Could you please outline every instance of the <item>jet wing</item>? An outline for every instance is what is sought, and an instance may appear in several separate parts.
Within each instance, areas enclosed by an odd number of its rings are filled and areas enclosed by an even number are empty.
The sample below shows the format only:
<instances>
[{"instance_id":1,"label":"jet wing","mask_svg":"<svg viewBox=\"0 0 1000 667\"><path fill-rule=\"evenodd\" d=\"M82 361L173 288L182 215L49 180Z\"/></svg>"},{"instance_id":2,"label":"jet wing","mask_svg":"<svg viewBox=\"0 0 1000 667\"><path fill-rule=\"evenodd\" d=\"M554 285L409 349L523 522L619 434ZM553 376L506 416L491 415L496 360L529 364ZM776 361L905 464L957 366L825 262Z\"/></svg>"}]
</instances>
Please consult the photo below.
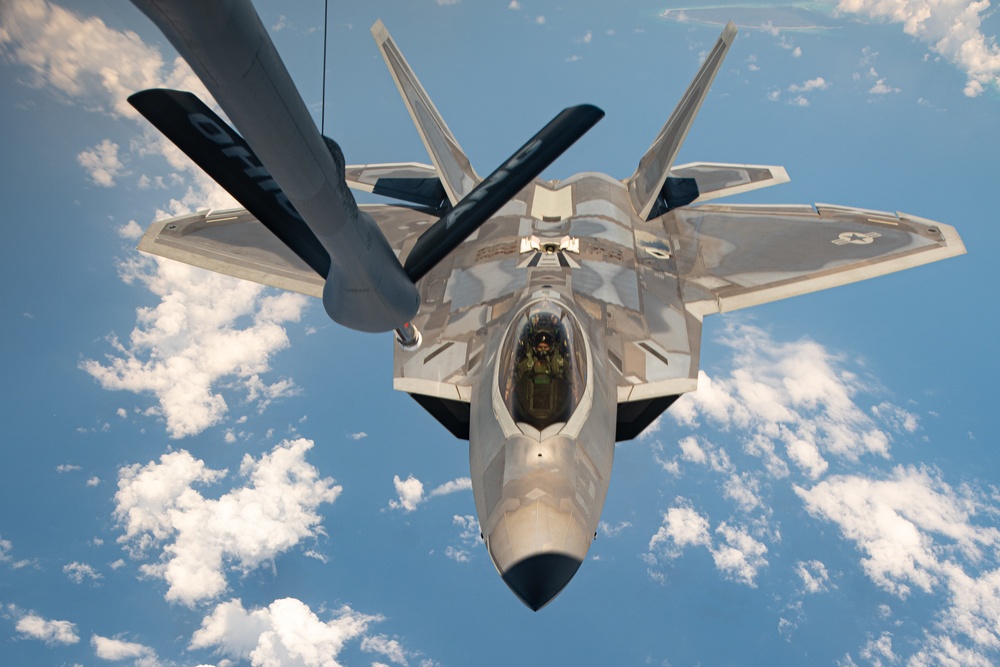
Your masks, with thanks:
<instances>
[{"instance_id":1,"label":"jet wing","mask_svg":"<svg viewBox=\"0 0 1000 667\"><path fill-rule=\"evenodd\" d=\"M311 268L250 213L244 209L206 210L159 221L150 226L138 245L139 250L242 279L315 297L322 297L325 279ZM380 205L360 205L360 209L372 216L401 261L422 232L437 220L437 216L422 210L404 206Z\"/></svg>"},{"instance_id":2,"label":"jet wing","mask_svg":"<svg viewBox=\"0 0 1000 667\"><path fill-rule=\"evenodd\" d=\"M710 205L680 208L663 217L687 310L698 316L734 310L858 281L965 253L964 245L953 227L902 213L893 213L822 204L811 206Z\"/></svg>"}]
</instances>

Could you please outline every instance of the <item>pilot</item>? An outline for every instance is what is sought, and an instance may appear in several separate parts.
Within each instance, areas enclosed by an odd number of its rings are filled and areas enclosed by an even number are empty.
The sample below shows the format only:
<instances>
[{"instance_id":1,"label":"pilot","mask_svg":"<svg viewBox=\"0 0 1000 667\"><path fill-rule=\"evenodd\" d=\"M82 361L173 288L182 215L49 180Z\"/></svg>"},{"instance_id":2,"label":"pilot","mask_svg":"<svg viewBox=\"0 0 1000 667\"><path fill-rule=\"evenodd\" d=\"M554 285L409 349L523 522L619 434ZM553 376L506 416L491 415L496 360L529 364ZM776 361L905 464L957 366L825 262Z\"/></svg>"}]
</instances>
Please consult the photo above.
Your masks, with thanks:
<instances>
[{"instance_id":1,"label":"pilot","mask_svg":"<svg viewBox=\"0 0 1000 667\"><path fill-rule=\"evenodd\" d=\"M532 339L532 352L525 358L527 368L536 378L547 376L555 378L563 378L565 370L565 359L554 347L554 339L551 332L542 330L536 333Z\"/></svg>"}]
</instances>

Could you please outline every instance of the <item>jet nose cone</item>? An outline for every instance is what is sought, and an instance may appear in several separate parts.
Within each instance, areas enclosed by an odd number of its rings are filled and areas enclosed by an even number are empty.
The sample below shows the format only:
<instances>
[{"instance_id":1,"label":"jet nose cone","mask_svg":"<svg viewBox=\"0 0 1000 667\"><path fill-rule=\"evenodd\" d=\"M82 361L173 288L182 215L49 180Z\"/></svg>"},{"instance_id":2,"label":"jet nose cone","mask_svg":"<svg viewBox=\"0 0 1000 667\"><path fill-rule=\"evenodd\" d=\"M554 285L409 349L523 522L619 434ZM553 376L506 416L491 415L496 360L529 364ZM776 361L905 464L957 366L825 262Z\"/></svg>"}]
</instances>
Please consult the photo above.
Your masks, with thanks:
<instances>
[{"instance_id":1,"label":"jet nose cone","mask_svg":"<svg viewBox=\"0 0 1000 667\"><path fill-rule=\"evenodd\" d=\"M518 597L533 611L537 611L553 599L567 585L583 562L571 556L557 553L542 553L521 560L502 575L503 580Z\"/></svg>"}]
</instances>

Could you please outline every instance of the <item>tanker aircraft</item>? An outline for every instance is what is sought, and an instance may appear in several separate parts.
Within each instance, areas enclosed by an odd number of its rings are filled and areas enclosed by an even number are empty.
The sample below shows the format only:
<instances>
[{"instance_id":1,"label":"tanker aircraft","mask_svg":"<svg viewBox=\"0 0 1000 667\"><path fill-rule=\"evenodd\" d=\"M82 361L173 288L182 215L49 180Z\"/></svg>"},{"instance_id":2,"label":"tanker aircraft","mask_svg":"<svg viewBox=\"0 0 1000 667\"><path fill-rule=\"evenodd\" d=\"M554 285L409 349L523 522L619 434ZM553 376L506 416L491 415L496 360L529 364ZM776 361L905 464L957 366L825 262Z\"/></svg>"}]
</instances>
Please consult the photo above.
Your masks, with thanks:
<instances>
[{"instance_id":1,"label":"tanker aircraft","mask_svg":"<svg viewBox=\"0 0 1000 667\"><path fill-rule=\"evenodd\" d=\"M703 317L832 287L961 254L966 250L954 227L905 214L826 205L750 205L705 202L789 181L781 166L673 162L738 30L729 22L675 109L630 177L623 179L587 171L561 181L539 179L542 171L605 114L588 104L566 109L485 179L478 174L380 20L371 31L432 162L346 165L339 146L319 132L249 0L197 3L178 0L133 0L187 60L237 129L231 127L191 93L159 89L139 92L129 99L135 107L241 203L246 209L209 210L155 222L145 234L138 249L232 276L321 298L332 320L366 332L395 331L394 388L410 395L457 438L468 440L474 500L485 545L503 581L534 611L554 598L574 575L590 549L609 487L615 442L634 438L685 392L696 391ZM399 203L358 206L350 189L387 196Z\"/></svg>"}]
</instances>

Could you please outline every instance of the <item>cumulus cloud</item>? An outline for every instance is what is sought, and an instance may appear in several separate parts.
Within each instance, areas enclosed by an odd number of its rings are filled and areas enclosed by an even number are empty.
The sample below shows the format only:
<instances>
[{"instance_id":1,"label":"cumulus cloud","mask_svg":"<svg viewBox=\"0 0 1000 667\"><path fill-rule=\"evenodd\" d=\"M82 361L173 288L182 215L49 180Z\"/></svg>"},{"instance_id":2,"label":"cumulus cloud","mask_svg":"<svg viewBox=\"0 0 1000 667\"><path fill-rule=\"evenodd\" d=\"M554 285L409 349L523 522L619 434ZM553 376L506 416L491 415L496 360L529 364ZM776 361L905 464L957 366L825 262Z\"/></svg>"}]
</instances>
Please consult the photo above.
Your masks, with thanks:
<instances>
[{"instance_id":1,"label":"cumulus cloud","mask_svg":"<svg viewBox=\"0 0 1000 667\"><path fill-rule=\"evenodd\" d=\"M983 524L980 515L994 516L997 510L989 496L965 487L956 490L946 483L937 472L925 467L897 466L883 480L857 475L837 475L824 480L810 488L794 487L810 515L834 523L865 557L860 561L864 571L878 586L903 599L919 593L944 592L949 603L940 614L939 624L949 636L930 637L920 653L928 658L915 664L933 664L932 656L952 656L950 664L975 664L984 660L981 654L954 643L962 635L978 650L996 650L1000 645L1000 629L995 620L1000 617L1000 528ZM953 657L965 653L968 660Z\"/></svg>"},{"instance_id":2,"label":"cumulus cloud","mask_svg":"<svg viewBox=\"0 0 1000 667\"><path fill-rule=\"evenodd\" d=\"M669 556L676 557L686 546L709 546L711 542L708 519L686 504L680 506L672 507L663 515L662 525L650 540L648 547L650 553L658 549ZM683 503L685 499L677 499Z\"/></svg>"},{"instance_id":3,"label":"cumulus cloud","mask_svg":"<svg viewBox=\"0 0 1000 667\"><path fill-rule=\"evenodd\" d=\"M804 92L818 90L824 90L828 88L830 84L822 77L817 77L806 81L801 84L793 84L788 87L789 92Z\"/></svg>"},{"instance_id":4,"label":"cumulus cloud","mask_svg":"<svg viewBox=\"0 0 1000 667\"><path fill-rule=\"evenodd\" d=\"M852 399L865 385L854 373L842 368L842 361L819 345L806 339L789 343L778 343L760 328L730 320L721 341L734 350L734 369L725 377L713 378L701 371L698 391L684 395L672 408L673 417L683 425L696 426L702 417L724 429L737 428L743 431L745 450L762 458L773 476L787 475L787 467L778 454L776 445L783 445L789 460L809 478L818 479L829 467L827 457L833 456L848 461L856 461L863 456L889 457L890 433L882 428ZM889 412L888 404L881 411Z\"/></svg>"},{"instance_id":5,"label":"cumulus cloud","mask_svg":"<svg viewBox=\"0 0 1000 667\"><path fill-rule=\"evenodd\" d=\"M366 652L383 655L393 662L408 667L408 662L406 656L407 654L398 640L389 637L383 634L364 637L361 644L361 649Z\"/></svg>"},{"instance_id":6,"label":"cumulus cloud","mask_svg":"<svg viewBox=\"0 0 1000 667\"><path fill-rule=\"evenodd\" d=\"M71 562L63 567L63 571L71 581L77 584L82 584L86 579L93 582L103 578L91 565L80 562Z\"/></svg>"},{"instance_id":7,"label":"cumulus cloud","mask_svg":"<svg viewBox=\"0 0 1000 667\"><path fill-rule=\"evenodd\" d=\"M679 557L686 547L705 547L711 554L716 567L727 578L754 587L758 571L769 564L766 559L767 547L748 533L745 528L730 525L722 521L713 532L721 537L721 542L716 543L711 534L709 519L695 510L687 499L677 498L676 505L663 514L662 525L650 540L645 558L652 566L662 558L672 559Z\"/></svg>"},{"instance_id":8,"label":"cumulus cloud","mask_svg":"<svg viewBox=\"0 0 1000 667\"><path fill-rule=\"evenodd\" d=\"M389 506L394 509L401 509L406 512L412 512L424 500L423 493L424 486L422 482L411 474L406 480L401 480L398 475L394 476L393 482L398 496L398 500L390 500Z\"/></svg>"},{"instance_id":9,"label":"cumulus cloud","mask_svg":"<svg viewBox=\"0 0 1000 667\"><path fill-rule=\"evenodd\" d=\"M120 470L114 515L125 531L118 541L127 547L135 558L143 558L152 549L161 549L158 562L141 566L143 574L164 579L168 585L166 599L188 605L220 595L226 588L227 566L246 573L322 531L317 506L335 501L342 489L329 478L320 478L318 470L304 460L306 452L314 446L311 440L284 441L258 460L245 455L239 472L248 482L216 499L205 498L193 486L217 483L227 475L227 470L213 470L184 450L164 454L157 462L127 466Z\"/></svg>"},{"instance_id":10,"label":"cumulus cloud","mask_svg":"<svg viewBox=\"0 0 1000 667\"><path fill-rule=\"evenodd\" d=\"M28 613L17 620L15 627L16 631L25 637L40 640L50 645L59 644L65 645L78 643L80 639L76 631L76 624L63 620L48 620L34 614Z\"/></svg>"},{"instance_id":11,"label":"cumulus cloud","mask_svg":"<svg viewBox=\"0 0 1000 667\"><path fill-rule=\"evenodd\" d=\"M713 559L718 570L731 579L748 585L752 587L756 586L755 579L759 570L769 565L764 556L767 552L767 547L753 537L742 527L731 526L722 521L715 531L722 537L725 543L711 549Z\"/></svg>"},{"instance_id":12,"label":"cumulus cloud","mask_svg":"<svg viewBox=\"0 0 1000 667\"><path fill-rule=\"evenodd\" d=\"M168 211L177 214L201 207L223 208L235 205L233 199L164 137L147 124L127 102L127 97L138 90L161 87L191 91L211 106L215 103L201 82L183 59L176 57L167 62L157 48L145 44L135 32L114 30L97 17L87 17L44 0L8 0L0 4L0 56L21 65L28 74L21 79L31 86L49 91L68 104L77 104L91 111L141 122L142 137L130 142L129 153L139 156L153 154L165 157L177 184L184 183L183 172L191 182L186 194L170 202ZM108 139L80 153L77 159L95 184L107 187L113 185L123 166L118 146Z\"/></svg>"},{"instance_id":13,"label":"cumulus cloud","mask_svg":"<svg viewBox=\"0 0 1000 667\"><path fill-rule=\"evenodd\" d=\"M25 67L30 74L30 84L36 87L46 87L58 92L68 102L79 102L89 109L135 118L139 115L127 102L127 97L137 90L166 85L170 87L194 91L202 97L208 97L204 87L182 59L167 64L157 49L144 44L135 32L113 30L98 17L85 17L44 0L8 0L0 10L0 50L9 58Z\"/></svg>"},{"instance_id":14,"label":"cumulus cloud","mask_svg":"<svg viewBox=\"0 0 1000 667\"><path fill-rule=\"evenodd\" d=\"M125 345L116 338L110 339L113 350L103 362L87 358L80 366L106 389L154 394L170 437L177 438L194 435L223 420L229 405L216 387L223 382L246 393L246 400L255 401L260 411L276 398L295 393L295 383L285 379L267 385L260 376L268 370L270 357L290 344L283 323L299 321L307 302L306 297L289 292L269 296L262 286L198 269L176 262L157 258L153 260L129 261L122 265L123 280L139 282L161 299L159 305L137 309L137 324ZM236 321L250 319L244 327Z\"/></svg>"},{"instance_id":15,"label":"cumulus cloud","mask_svg":"<svg viewBox=\"0 0 1000 667\"><path fill-rule=\"evenodd\" d=\"M131 220L127 223L117 228L117 233L121 238L132 241L138 240L143 234L143 228L135 220Z\"/></svg>"},{"instance_id":16,"label":"cumulus cloud","mask_svg":"<svg viewBox=\"0 0 1000 667\"><path fill-rule=\"evenodd\" d=\"M470 515L453 515L453 525L459 528L458 543L447 546L444 554L449 558L461 563L469 562L472 557L472 550L480 540L481 529L477 519Z\"/></svg>"},{"instance_id":17,"label":"cumulus cloud","mask_svg":"<svg viewBox=\"0 0 1000 667\"><path fill-rule=\"evenodd\" d=\"M989 85L1000 90L1000 51L995 36L988 36L982 32L982 21L990 10L989 0L941 0L933 3L926 0L840 0L836 11L856 14L903 24L904 31L928 45L931 51L940 55L957 66L968 77L964 92L969 97L979 96Z\"/></svg>"},{"instance_id":18,"label":"cumulus cloud","mask_svg":"<svg viewBox=\"0 0 1000 667\"><path fill-rule=\"evenodd\" d=\"M119 145L106 139L91 149L83 151L77 155L77 162L86 170L92 181L97 185L104 187L111 187L115 185L115 179L121 172L124 166L118 156Z\"/></svg>"},{"instance_id":19,"label":"cumulus cloud","mask_svg":"<svg viewBox=\"0 0 1000 667\"><path fill-rule=\"evenodd\" d=\"M412 512L421 504L430 498L446 495L460 491L471 490L471 479L466 477L460 478L443 483L425 495L423 483L411 474L404 480L395 474L393 482L399 500L389 500L389 506L393 509L400 509L406 512Z\"/></svg>"},{"instance_id":20,"label":"cumulus cloud","mask_svg":"<svg viewBox=\"0 0 1000 667\"><path fill-rule=\"evenodd\" d=\"M887 85L884 78L880 78L875 83L868 91L871 94L883 95L893 93L898 93L902 91L898 88Z\"/></svg>"},{"instance_id":21,"label":"cumulus cloud","mask_svg":"<svg viewBox=\"0 0 1000 667\"><path fill-rule=\"evenodd\" d=\"M104 637L96 634L91 637L91 644L95 651L95 655L103 660L114 661L121 661L133 659L136 667L158 667L160 663L153 649L142 644L125 641L121 639Z\"/></svg>"},{"instance_id":22,"label":"cumulus cloud","mask_svg":"<svg viewBox=\"0 0 1000 667\"><path fill-rule=\"evenodd\" d=\"M345 605L329 614L331 620L323 621L305 603L293 598L284 598L273 602L266 607L249 610L244 608L239 598L218 604L211 614L204 618L200 628L191 636L190 649L213 648L223 655L238 660L247 661L255 667L269 667L280 665L307 667L339 667L338 656L348 642L361 638L363 650L402 659L401 664L405 665L405 652L398 642L383 635L368 637L366 633L370 625L384 620L383 616L360 613Z\"/></svg>"},{"instance_id":23,"label":"cumulus cloud","mask_svg":"<svg viewBox=\"0 0 1000 667\"><path fill-rule=\"evenodd\" d=\"M808 561L797 561L795 568L796 572L802 580L803 584L803 592L812 594L826 592L833 586L829 580L829 574L826 567L821 561L815 560Z\"/></svg>"}]
</instances>

